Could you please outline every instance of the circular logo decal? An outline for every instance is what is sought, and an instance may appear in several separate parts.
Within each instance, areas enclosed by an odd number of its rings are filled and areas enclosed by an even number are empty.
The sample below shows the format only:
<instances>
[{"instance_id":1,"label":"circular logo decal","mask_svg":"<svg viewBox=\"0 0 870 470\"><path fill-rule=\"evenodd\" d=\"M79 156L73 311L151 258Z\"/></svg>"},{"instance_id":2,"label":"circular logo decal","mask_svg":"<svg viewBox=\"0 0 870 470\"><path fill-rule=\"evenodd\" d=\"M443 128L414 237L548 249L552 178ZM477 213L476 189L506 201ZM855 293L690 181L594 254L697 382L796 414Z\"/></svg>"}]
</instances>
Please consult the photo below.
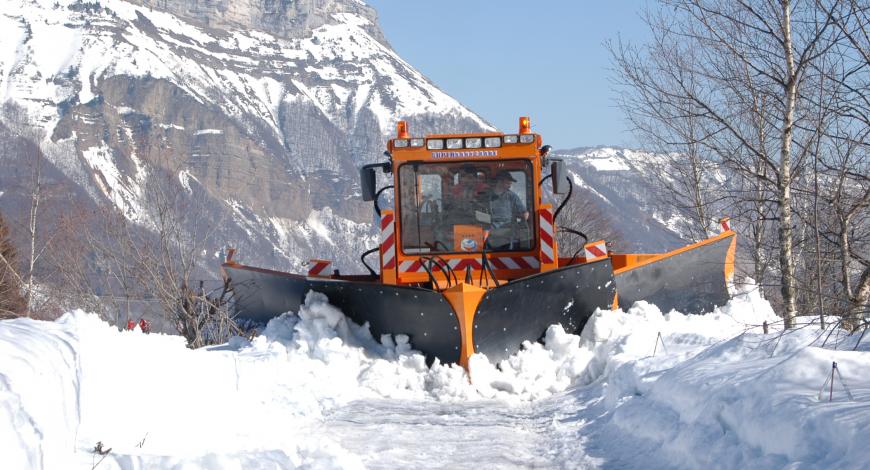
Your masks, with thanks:
<instances>
[{"instance_id":1,"label":"circular logo decal","mask_svg":"<svg viewBox=\"0 0 870 470\"><path fill-rule=\"evenodd\" d=\"M462 239L460 248L464 251L472 251L476 250L477 246L477 242L473 239L469 238Z\"/></svg>"}]
</instances>

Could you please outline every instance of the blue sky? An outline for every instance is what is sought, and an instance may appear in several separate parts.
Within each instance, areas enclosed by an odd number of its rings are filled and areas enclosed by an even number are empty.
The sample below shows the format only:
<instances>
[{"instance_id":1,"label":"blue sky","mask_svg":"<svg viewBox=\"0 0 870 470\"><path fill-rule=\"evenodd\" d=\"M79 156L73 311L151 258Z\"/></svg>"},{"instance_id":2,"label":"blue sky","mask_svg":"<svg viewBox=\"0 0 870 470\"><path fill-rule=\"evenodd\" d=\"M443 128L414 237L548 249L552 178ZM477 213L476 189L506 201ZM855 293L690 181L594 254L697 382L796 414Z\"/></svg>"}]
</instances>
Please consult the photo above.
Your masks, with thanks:
<instances>
[{"instance_id":1,"label":"blue sky","mask_svg":"<svg viewBox=\"0 0 870 470\"><path fill-rule=\"evenodd\" d=\"M441 88L503 131L516 130L519 115L530 115L534 131L543 135L545 142L557 148L602 145L637 146L621 112L616 105L610 59L603 43L620 35L629 41L644 41L648 36L646 27L640 19L640 13L646 4L644 0L604 1L522 1L445 0L433 1L365 0L378 11L381 26L389 42L398 53Z\"/></svg>"}]
</instances>

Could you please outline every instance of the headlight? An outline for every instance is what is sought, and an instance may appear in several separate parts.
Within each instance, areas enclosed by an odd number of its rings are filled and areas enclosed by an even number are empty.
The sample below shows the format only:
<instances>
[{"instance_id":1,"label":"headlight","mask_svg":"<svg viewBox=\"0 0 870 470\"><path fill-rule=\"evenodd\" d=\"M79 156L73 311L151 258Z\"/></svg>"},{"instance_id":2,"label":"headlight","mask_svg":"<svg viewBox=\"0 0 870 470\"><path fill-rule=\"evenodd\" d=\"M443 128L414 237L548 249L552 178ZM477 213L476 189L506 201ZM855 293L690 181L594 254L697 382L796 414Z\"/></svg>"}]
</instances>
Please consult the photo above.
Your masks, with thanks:
<instances>
[{"instance_id":1,"label":"headlight","mask_svg":"<svg viewBox=\"0 0 870 470\"><path fill-rule=\"evenodd\" d=\"M412 138L414 139L410 139L410 146L413 147L422 147L424 144L424 139L420 138Z\"/></svg>"},{"instance_id":2,"label":"headlight","mask_svg":"<svg viewBox=\"0 0 870 470\"><path fill-rule=\"evenodd\" d=\"M482 140L479 136L474 138L466 138L465 141L465 147L470 149L475 148L481 148L482 144Z\"/></svg>"},{"instance_id":3,"label":"headlight","mask_svg":"<svg viewBox=\"0 0 870 470\"><path fill-rule=\"evenodd\" d=\"M447 149L461 149L463 144L463 139L459 138L450 138L452 139L447 139L446 142Z\"/></svg>"},{"instance_id":4,"label":"headlight","mask_svg":"<svg viewBox=\"0 0 870 470\"><path fill-rule=\"evenodd\" d=\"M484 146L487 148L493 148L500 147L501 145L501 138L499 137L488 137L484 139Z\"/></svg>"},{"instance_id":5,"label":"headlight","mask_svg":"<svg viewBox=\"0 0 870 470\"><path fill-rule=\"evenodd\" d=\"M533 142L535 138L535 134L522 134L524 135L520 135L520 143L528 144Z\"/></svg>"},{"instance_id":6,"label":"headlight","mask_svg":"<svg viewBox=\"0 0 870 470\"><path fill-rule=\"evenodd\" d=\"M514 144L518 142L518 136L516 135L505 135L504 138L504 143L507 144Z\"/></svg>"},{"instance_id":7,"label":"headlight","mask_svg":"<svg viewBox=\"0 0 870 470\"><path fill-rule=\"evenodd\" d=\"M393 147L396 148L404 148L408 147L409 143L410 142L406 139L395 139L393 142Z\"/></svg>"},{"instance_id":8,"label":"headlight","mask_svg":"<svg viewBox=\"0 0 870 470\"><path fill-rule=\"evenodd\" d=\"M444 148L444 140L442 139L429 139L427 142L427 149L432 150L440 150Z\"/></svg>"}]
</instances>

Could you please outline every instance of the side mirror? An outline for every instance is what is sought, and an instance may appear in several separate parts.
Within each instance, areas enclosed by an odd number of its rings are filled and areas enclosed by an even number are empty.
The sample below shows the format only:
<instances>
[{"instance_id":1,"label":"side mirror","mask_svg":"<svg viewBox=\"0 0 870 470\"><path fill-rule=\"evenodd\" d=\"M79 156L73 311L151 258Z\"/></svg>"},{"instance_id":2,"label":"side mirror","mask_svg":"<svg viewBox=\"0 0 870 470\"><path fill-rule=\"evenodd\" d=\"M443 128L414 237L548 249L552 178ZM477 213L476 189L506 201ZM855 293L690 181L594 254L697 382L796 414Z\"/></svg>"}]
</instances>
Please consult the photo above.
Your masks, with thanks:
<instances>
[{"instance_id":1,"label":"side mirror","mask_svg":"<svg viewBox=\"0 0 870 470\"><path fill-rule=\"evenodd\" d=\"M365 166L360 169L360 184L363 201L374 201L376 194L376 177L375 168L370 166Z\"/></svg>"},{"instance_id":2,"label":"side mirror","mask_svg":"<svg viewBox=\"0 0 870 470\"><path fill-rule=\"evenodd\" d=\"M568 177L563 160L551 160L551 171L553 190L554 194L566 194L569 190L569 186L567 178Z\"/></svg>"}]
</instances>

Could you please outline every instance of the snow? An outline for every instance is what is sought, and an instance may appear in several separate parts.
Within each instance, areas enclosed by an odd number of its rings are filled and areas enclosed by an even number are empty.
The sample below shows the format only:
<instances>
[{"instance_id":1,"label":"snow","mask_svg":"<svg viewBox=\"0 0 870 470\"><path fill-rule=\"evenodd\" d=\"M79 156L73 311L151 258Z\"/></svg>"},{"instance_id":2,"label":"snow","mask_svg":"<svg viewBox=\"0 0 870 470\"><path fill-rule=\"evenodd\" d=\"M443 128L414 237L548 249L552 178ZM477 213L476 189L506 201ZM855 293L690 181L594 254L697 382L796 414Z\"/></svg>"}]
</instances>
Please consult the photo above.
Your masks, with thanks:
<instances>
[{"instance_id":1,"label":"snow","mask_svg":"<svg viewBox=\"0 0 870 470\"><path fill-rule=\"evenodd\" d=\"M113 449L98 468L427 468L464 465L484 467L687 468L860 468L870 456L863 440L870 428L870 378L863 373L870 364L870 350L864 345L854 352L855 337L841 337L822 348L823 333L811 322L784 335L770 307L753 289L745 289L727 305L703 316L661 312L655 306L639 301L627 311L596 311L579 337L551 326L542 344L531 344L496 368L481 356L472 356L469 376L462 368L435 363L430 369L404 336L372 338L365 326L354 325L319 293L309 293L299 312L275 318L252 342L238 337L224 345L189 351L180 337L118 330L90 314L74 310L53 323L23 319L0 321L0 437L7 445L0 458L2 468L93 467L96 441ZM831 361L836 361L853 398L849 398L837 380L832 401L817 392L831 372ZM761 322L769 321L772 333L763 335Z\"/></svg>"},{"instance_id":2,"label":"snow","mask_svg":"<svg viewBox=\"0 0 870 470\"><path fill-rule=\"evenodd\" d=\"M321 220L321 211L315 210L310 212L308 217L305 222L308 227L322 239L332 246L334 246L334 236L329 229L325 226Z\"/></svg>"},{"instance_id":3,"label":"snow","mask_svg":"<svg viewBox=\"0 0 870 470\"><path fill-rule=\"evenodd\" d=\"M219 135L223 134L223 131L219 129L201 129L194 132L195 137L196 136L205 135Z\"/></svg>"},{"instance_id":4,"label":"snow","mask_svg":"<svg viewBox=\"0 0 870 470\"><path fill-rule=\"evenodd\" d=\"M82 155L90 168L101 177L94 178L100 189L124 215L127 219L136 222L146 222L146 214L141 205L141 200L143 196L142 185L148 176L143 164L134 153L131 157L136 169L132 178L125 176L116 163L116 157L111 149L103 145L82 150Z\"/></svg>"}]
</instances>

